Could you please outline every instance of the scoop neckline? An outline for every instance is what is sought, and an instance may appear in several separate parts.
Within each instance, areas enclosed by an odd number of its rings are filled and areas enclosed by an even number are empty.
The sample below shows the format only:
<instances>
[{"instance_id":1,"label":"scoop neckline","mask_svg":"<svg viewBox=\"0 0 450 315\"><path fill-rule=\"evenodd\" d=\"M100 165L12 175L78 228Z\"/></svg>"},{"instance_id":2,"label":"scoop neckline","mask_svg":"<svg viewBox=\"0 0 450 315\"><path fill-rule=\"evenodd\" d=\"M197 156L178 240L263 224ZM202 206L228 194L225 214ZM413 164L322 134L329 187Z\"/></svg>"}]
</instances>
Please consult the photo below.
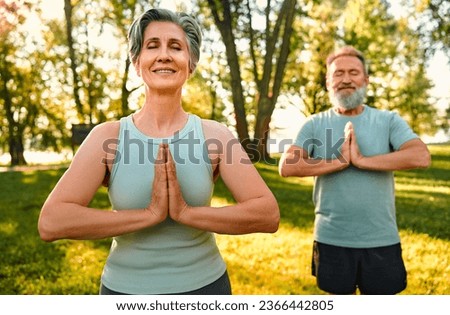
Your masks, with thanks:
<instances>
[{"instance_id":1,"label":"scoop neckline","mask_svg":"<svg viewBox=\"0 0 450 315\"><path fill-rule=\"evenodd\" d=\"M155 144L164 143L174 143L184 138L193 128L194 121L193 117L195 116L188 114L188 118L184 126L179 130L172 135L168 137L153 137L149 136L144 133L135 125L132 115L127 116L127 121L128 125L135 135L144 140L152 140Z\"/></svg>"}]
</instances>

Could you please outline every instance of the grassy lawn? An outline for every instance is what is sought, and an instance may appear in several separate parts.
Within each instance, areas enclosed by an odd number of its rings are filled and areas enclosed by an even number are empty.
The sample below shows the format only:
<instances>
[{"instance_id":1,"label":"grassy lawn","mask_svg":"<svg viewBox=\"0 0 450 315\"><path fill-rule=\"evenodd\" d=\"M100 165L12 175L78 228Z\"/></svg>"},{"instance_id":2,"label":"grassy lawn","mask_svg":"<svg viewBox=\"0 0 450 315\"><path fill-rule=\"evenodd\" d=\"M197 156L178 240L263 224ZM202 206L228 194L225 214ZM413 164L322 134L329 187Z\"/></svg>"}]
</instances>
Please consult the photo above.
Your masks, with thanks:
<instances>
[{"instance_id":1,"label":"grassy lawn","mask_svg":"<svg viewBox=\"0 0 450 315\"><path fill-rule=\"evenodd\" d=\"M97 294L100 274L109 249L110 240L94 241L61 241L46 243L39 239L36 226L40 208L51 189L62 174L63 170L12 172L0 173L0 294ZM312 178L279 178L276 165L257 164L258 168L277 198L280 206L282 219L279 231L273 234L256 234L240 236L217 235L217 241L229 268L234 294L324 294L315 287L315 280L310 274L310 267L313 223ZM397 193L397 215L408 276L408 288L401 294L450 294L450 145L440 146L429 146L433 156L433 166L427 170L418 170L396 173ZM220 205L232 202L232 198L219 181L215 191L214 204ZM100 189L92 203L93 206L108 209L109 205L106 189Z\"/></svg>"}]
</instances>

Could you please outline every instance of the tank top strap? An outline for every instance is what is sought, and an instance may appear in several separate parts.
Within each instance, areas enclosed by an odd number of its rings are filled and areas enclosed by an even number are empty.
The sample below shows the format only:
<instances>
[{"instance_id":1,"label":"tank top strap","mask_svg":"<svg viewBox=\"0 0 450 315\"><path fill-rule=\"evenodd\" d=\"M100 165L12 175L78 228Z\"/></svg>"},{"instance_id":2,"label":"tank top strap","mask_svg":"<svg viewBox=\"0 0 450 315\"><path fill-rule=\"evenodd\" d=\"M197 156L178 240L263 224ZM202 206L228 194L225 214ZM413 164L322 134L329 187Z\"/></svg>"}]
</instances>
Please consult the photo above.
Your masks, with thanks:
<instances>
[{"instance_id":1,"label":"tank top strap","mask_svg":"<svg viewBox=\"0 0 450 315\"><path fill-rule=\"evenodd\" d=\"M193 127L195 131L196 135L202 144L205 142L205 138L203 130L202 121L202 120L199 116L195 115L191 115L193 118Z\"/></svg>"},{"instance_id":2,"label":"tank top strap","mask_svg":"<svg viewBox=\"0 0 450 315\"><path fill-rule=\"evenodd\" d=\"M192 115L194 123L194 126L193 126L196 137L200 140L200 142L202 153L203 159L202 159L205 163L208 170L211 176L212 177L213 177L213 173L212 164L209 157L208 147L203 128L202 120L199 116L195 115Z\"/></svg>"},{"instance_id":3,"label":"tank top strap","mask_svg":"<svg viewBox=\"0 0 450 315\"><path fill-rule=\"evenodd\" d=\"M123 146L125 130L129 129L128 128L128 120L131 119L131 115L120 118L119 123L119 132L116 144L117 145L114 153L115 155L111 173L110 175L109 182L110 183L113 181L116 174L120 158L121 158L123 150Z\"/></svg>"}]
</instances>

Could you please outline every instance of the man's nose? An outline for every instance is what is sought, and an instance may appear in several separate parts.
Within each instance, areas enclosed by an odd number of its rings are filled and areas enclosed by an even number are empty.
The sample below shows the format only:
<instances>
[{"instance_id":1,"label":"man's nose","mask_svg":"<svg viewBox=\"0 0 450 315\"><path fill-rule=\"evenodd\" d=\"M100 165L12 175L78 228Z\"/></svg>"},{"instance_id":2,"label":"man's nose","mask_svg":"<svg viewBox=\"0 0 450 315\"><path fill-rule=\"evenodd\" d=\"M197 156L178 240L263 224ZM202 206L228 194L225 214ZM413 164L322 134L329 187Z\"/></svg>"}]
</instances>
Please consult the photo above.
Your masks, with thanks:
<instances>
[{"instance_id":1,"label":"man's nose","mask_svg":"<svg viewBox=\"0 0 450 315\"><path fill-rule=\"evenodd\" d=\"M351 82L351 77L349 73L344 73L342 78L342 82L345 83L351 83L352 81Z\"/></svg>"}]
</instances>

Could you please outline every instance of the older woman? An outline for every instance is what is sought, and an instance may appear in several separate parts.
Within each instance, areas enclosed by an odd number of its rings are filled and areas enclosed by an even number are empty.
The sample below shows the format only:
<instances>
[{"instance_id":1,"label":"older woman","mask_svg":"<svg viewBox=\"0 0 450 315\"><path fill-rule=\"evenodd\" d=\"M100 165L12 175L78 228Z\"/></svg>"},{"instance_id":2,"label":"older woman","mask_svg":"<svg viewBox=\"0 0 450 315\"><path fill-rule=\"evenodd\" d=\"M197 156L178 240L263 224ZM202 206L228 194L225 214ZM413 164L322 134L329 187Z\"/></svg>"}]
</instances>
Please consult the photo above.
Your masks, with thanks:
<instances>
[{"instance_id":1,"label":"older woman","mask_svg":"<svg viewBox=\"0 0 450 315\"><path fill-rule=\"evenodd\" d=\"M244 150L226 127L214 121L205 120L184 111L181 105L182 87L195 69L200 56L201 32L195 19L183 13L176 13L162 9L150 9L134 21L129 32L130 57L145 86L145 103L139 111L118 121L101 124L94 129L79 149L69 168L59 181L43 206L38 226L41 238L46 241L62 239L96 239L113 237L111 249L102 274L100 294L231 294L231 288L224 261L219 252L213 233L242 234L257 232L274 233L279 227L279 210L276 200L250 161ZM222 207L210 207L215 180L219 175L236 200L235 204ZM89 203L104 180L106 175L108 179L109 194L113 211L90 208Z\"/></svg>"}]
</instances>

